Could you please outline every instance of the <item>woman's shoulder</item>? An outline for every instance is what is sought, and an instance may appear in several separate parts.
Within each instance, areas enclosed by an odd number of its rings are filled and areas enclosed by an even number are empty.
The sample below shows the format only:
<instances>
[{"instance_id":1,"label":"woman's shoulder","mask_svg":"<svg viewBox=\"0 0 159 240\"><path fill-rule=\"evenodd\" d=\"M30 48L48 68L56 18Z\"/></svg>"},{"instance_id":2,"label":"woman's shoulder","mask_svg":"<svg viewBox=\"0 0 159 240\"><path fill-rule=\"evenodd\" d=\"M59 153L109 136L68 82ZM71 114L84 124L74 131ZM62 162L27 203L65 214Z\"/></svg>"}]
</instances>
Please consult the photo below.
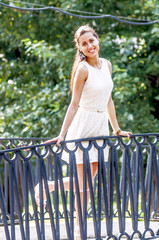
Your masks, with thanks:
<instances>
[{"instance_id":1,"label":"woman's shoulder","mask_svg":"<svg viewBox=\"0 0 159 240\"><path fill-rule=\"evenodd\" d=\"M101 58L102 61L105 62L109 69L110 73L112 73L112 65L110 61L104 58Z\"/></svg>"},{"instance_id":2,"label":"woman's shoulder","mask_svg":"<svg viewBox=\"0 0 159 240\"><path fill-rule=\"evenodd\" d=\"M88 66L86 61L83 61L79 63L78 67L78 71L81 71L89 73L88 72Z\"/></svg>"},{"instance_id":3,"label":"woman's shoulder","mask_svg":"<svg viewBox=\"0 0 159 240\"><path fill-rule=\"evenodd\" d=\"M87 79L88 73L88 69L85 63L84 62L80 62L77 68L77 72L76 70L77 73L75 74L85 76Z\"/></svg>"},{"instance_id":4,"label":"woman's shoulder","mask_svg":"<svg viewBox=\"0 0 159 240\"><path fill-rule=\"evenodd\" d=\"M110 66L111 66L111 62L107 59L105 58L99 58L106 63Z\"/></svg>"}]
</instances>

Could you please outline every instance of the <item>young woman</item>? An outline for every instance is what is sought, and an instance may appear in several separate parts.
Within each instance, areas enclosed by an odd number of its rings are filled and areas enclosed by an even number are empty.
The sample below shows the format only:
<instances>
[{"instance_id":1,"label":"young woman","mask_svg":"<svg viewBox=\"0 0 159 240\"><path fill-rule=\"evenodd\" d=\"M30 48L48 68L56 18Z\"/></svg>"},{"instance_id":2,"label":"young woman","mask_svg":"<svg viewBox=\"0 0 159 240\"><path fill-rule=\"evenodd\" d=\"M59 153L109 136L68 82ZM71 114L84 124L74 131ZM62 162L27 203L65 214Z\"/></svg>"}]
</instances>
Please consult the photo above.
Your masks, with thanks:
<instances>
[{"instance_id":1,"label":"young woman","mask_svg":"<svg viewBox=\"0 0 159 240\"><path fill-rule=\"evenodd\" d=\"M79 27L75 34L75 42L77 50L71 76L71 86L72 98L65 117L60 133L58 136L44 143L48 143L57 142L56 145L59 145L64 139L67 132L66 140L109 135L108 118L115 134L130 137L130 132L120 130L116 115L114 104L111 95L113 84L111 77L112 69L111 64L108 60L99 57L99 39L97 33L88 25ZM82 154L80 154L79 150L76 155L76 160L80 191L81 204L83 210L83 163ZM89 153L92 179L95 177L98 167L98 163L97 152L92 148ZM76 213L77 225L75 235L76 239L80 239L79 228L78 210ZM64 186L65 190L69 190L69 179L64 177ZM50 192L55 190L54 181L49 181L48 183ZM39 196L39 188L37 184L35 189L35 193L38 200ZM105 161L107 161L108 149L106 148L104 153L105 157ZM67 157L65 153L63 158L67 161ZM87 199L89 199L89 187L87 191L88 196Z\"/></svg>"}]
</instances>

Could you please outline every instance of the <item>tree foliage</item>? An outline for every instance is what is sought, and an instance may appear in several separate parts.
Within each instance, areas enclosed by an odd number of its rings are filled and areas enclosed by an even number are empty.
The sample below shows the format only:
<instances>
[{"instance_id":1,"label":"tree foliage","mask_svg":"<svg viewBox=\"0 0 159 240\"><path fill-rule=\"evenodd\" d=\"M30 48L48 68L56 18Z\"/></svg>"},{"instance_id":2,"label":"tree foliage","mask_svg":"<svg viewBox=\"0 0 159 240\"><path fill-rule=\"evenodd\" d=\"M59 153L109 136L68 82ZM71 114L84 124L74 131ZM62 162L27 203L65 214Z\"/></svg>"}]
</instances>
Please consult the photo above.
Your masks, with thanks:
<instances>
[{"instance_id":1,"label":"tree foliage","mask_svg":"<svg viewBox=\"0 0 159 240\"><path fill-rule=\"evenodd\" d=\"M159 25L155 24L150 26L134 26L121 23L111 19L87 20L70 17L54 11L36 12L22 12L0 7L0 92L1 96L0 115L0 128L1 136L6 137L14 136L23 137L51 137L57 135L60 129L70 98L70 93L69 86L71 69L75 53L73 39L73 35L75 31L80 25L88 23L96 29L100 37L100 48L101 56L106 58L112 62L114 87L113 96L117 112L117 115L121 128L130 130L135 133L150 132L157 132L159 125L159 114L157 110L159 105ZM157 19L159 12L159 4L157 0L139 1L106 1L101 0L95 1L84 0L80 1L58 1L50 2L43 0L38 4L51 5L62 8L104 13L133 18L139 18L144 20Z\"/></svg>"}]
</instances>

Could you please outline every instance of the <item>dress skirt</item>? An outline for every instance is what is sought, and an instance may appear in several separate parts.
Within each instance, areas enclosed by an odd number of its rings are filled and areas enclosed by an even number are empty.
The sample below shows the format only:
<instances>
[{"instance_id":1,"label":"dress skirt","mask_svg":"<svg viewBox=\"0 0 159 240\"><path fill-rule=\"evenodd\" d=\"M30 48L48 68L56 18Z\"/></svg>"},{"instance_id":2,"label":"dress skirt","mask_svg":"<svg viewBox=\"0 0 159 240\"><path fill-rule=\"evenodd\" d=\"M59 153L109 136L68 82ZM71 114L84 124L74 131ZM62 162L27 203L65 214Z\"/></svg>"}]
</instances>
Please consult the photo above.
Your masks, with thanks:
<instances>
[{"instance_id":1,"label":"dress skirt","mask_svg":"<svg viewBox=\"0 0 159 240\"><path fill-rule=\"evenodd\" d=\"M66 140L74 140L84 138L98 137L107 136L109 135L108 116L106 110L98 110L90 109L79 107L77 112L68 130L65 141ZM98 150L95 146L94 142L93 140L90 150L88 151L89 155L89 159L90 163L94 162L98 162ZM76 152L75 150L76 164L83 164L83 150L82 151L78 144L78 146ZM69 163L69 154L64 148L62 155L62 160L67 161L65 162ZM109 147L107 146L103 149L104 157L104 161L108 161L108 159ZM75 147L75 142L71 142L66 144L67 148L72 151ZM82 141L81 145L85 148L87 148L89 144L89 141ZM96 140L96 143L100 146L102 146L104 142L103 140Z\"/></svg>"}]
</instances>

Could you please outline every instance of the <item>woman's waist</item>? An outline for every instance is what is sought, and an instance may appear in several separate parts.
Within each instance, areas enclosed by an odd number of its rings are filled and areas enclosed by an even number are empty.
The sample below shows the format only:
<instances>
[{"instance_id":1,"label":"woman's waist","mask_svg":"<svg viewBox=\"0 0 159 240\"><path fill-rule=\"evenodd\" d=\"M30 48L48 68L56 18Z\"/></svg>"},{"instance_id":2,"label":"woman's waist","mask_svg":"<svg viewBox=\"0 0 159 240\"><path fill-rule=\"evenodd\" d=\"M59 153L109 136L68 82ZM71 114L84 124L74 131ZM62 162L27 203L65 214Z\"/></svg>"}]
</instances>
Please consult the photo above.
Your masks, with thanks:
<instances>
[{"instance_id":1,"label":"woman's waist","mask_svg":"<svg viewBox=\"0 0 159 240\"><path fill-rule=\"evenodd\" d=\"M107 108L105 107L99 107L89 106L85 106L81 105L83 106L80 105L79 108L79 110L83 110L87 111L100 113L107 112Z\"/></svg>"}]
</instances>

